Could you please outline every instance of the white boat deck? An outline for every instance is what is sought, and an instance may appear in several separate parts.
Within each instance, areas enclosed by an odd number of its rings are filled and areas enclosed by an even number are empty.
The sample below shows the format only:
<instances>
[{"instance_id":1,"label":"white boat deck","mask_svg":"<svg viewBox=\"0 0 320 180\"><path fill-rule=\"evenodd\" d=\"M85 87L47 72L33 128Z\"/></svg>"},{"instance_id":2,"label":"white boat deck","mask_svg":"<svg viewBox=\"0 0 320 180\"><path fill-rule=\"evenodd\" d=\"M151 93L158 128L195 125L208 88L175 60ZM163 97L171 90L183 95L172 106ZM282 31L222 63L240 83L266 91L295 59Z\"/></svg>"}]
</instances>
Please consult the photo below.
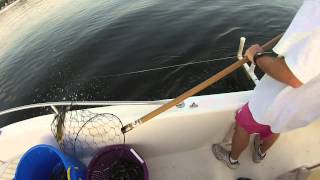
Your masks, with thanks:
<instances>
[{"instance_id":1,"label":"white boat deck","mask_svg":"<svg viewBox=\"0 0 320 180\"><path fill-rule=\"evenodd\" d=\"M210 179L225 180L234 180L240 177L246 177L255 180L273 180L279 175L290 170L294 169L303 165L311 166L320 162L319 156L320 142L320 122L316 122L310 126L287 133L281 135L278 141L270 150L265 160L261 164L256 164L251 161L251 146L247 148L240 158L240 168L232 171L214 157L211 150L211 145L207 145L199 148L183 152L178 152L150 158L146 159L148 166L151 180L169 180L173 179L180 180L206 180ZM14 176L15 169L19 159L15 158L9 163L0 166L0 180L11 180Z\"/></svg>"},{"instance_id":2,"label":"white boat deck","mask_svg":"<svg viewBox=\"0 0 320 180\"><path fill-rule=\"evenodd\" d=\"M14 179L14 177L16 170L18 164L20 159L20 156L17 157L13 159L8 162L2 162L0 165L0 180L10 180Z\"/></svg>"},{"instance_id":3,"label":"white boat deck","mask_svg":"<svg viewBox=\"0 0 320 180\"><path fill-rule=\"evenodd\" d=\"M240 158L240 168L236 170L232 170L226 167L223 163L219 161L213 156L210 145L204 146L198 149L184 152L170 154L153 158L147 160L150 170L151 180L175 179L178 180L206 180L210 179L217 180L234 180L240 177L246 177L255 180L273 180L279 175L290 170L294 169L303 165L311 166L320 162L320 137L320 121L305 128L299 129L288 133L282 134L277 142L270 150L267 155L265 160L258 164L253 163L251 159L251 147L246 149Z\"/></svg>"}]
</instances>

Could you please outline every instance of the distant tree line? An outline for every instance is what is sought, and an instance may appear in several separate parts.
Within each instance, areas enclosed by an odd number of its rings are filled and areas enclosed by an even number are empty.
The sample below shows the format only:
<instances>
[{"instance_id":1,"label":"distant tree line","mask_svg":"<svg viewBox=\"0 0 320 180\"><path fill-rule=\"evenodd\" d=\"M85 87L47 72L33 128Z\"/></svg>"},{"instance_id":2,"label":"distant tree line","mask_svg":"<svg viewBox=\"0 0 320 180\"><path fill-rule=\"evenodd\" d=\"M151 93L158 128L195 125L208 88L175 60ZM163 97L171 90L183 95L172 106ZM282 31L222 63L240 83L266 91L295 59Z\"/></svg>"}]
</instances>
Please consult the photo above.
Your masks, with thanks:
<instances>
[{"instance_id":1,"label":"distant tree line","mask_svg":"<svg viewBox=\"0 0 320 180\"><path fill-rule=\"evenodd\" d=\"M16 0L0 0L0 9L1 9L7 5L8 5L15 1Z\"/></svg>"}]
</instances>

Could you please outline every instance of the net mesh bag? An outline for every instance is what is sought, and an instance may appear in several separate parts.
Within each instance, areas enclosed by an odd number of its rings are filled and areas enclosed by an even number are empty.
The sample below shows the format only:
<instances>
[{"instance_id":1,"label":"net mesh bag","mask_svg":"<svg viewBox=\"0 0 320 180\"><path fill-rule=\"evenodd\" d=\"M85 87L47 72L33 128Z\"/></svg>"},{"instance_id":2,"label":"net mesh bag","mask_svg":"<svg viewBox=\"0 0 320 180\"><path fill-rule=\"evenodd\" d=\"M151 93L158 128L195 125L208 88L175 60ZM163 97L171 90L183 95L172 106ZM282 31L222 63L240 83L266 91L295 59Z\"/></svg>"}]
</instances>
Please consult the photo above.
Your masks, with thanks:
<instances>
[{"instance_id":1,"label":"net mesh bag","mask_svg":"<svg viewBox=\"0 0 320 180\"><path fill-rule=\"evenodd\" d=\"M68 154L81 158L92 156L103 147L110 145L119 144L125 144L125 137L121 130L123 125L119 118L113 114L107 113L99 113L93 112L89 110L71 110L71 106L70 106L59 111L59 113L55 115L54 119L51 124L51 128L52 132L58 143L62 151Z\"/></svg>"}]
</instances>

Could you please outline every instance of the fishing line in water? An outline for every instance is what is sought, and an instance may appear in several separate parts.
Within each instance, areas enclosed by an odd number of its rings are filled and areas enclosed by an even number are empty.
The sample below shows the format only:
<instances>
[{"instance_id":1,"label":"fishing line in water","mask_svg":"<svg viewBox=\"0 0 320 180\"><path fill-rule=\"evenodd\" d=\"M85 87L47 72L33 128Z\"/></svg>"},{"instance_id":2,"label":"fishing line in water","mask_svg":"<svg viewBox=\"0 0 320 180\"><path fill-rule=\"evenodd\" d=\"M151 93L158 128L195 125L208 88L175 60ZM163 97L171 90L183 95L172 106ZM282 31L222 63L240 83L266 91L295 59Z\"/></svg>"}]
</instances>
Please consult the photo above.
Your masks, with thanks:
<instances>
[{"instance_id":1,"label":"fishing line in water","mask_svg":"<svg viewBox=\"0 0 320 180\"><path fill-rule=\"evenodd\" d=\"M192 65L206 63L208 63L216 61L222 61L236 58L238 56L229 56L227 57L219 58L203 60L201 61L197 61L185 63L173 65L166 66L153 68L140 70L128 72L122 73L105 75L97 76L90 77L89 79L109 78L112 77L118 77L131 75L143 73L155 71L167 69L174 68L182 67ZM69 82L71 82L83 80L87 80L89 78L83 78L79 79L70 80ZM178 56L171 56L174 57L180 57Z\"/></svg>"},{"instance_id":2,"label":"fishing line in water","mask_svg":"<svg viewBox=\"0 0 320 180\"><path fill-rule=\"evenodd\" d=\"M153 71L167 69L172 68L185 66L197 64L204 63L206 63L214 61L219 61L231 59L237 57L235 56L231 56L229 57L214 59L199 61L192 62L180 64L168 66L161 67L148 69L136 71L124 73L117 74L105 75L108 77L120 76L136 74L141 73Z\"/></svg>"},{"instance_id":3,"label":"fishing line in water","mask_svg":"<svg viewBox=\"0 0 320 180\"><path fill-rule=\"evenodd\" d=\"M155 71L160 70L168 69L172 68L176 68L186 66L198 64L214 62L215 61L222 61L237 58L237 56L230 56L226 57L213 59L201 60L203 61L197 61L185 63L173 65L160 67L147 69L135 71L123 73L116 74L104 75L99 76L95 76L89 79L106 78L113 77L117 77L129 75L138 74L142 73ZM274 52L264 52L267 54L271 54ZM181 57L179 56L169 56L172 57ZM78 78L77 80L79 80Z\"/></svg>"}]
</instances>

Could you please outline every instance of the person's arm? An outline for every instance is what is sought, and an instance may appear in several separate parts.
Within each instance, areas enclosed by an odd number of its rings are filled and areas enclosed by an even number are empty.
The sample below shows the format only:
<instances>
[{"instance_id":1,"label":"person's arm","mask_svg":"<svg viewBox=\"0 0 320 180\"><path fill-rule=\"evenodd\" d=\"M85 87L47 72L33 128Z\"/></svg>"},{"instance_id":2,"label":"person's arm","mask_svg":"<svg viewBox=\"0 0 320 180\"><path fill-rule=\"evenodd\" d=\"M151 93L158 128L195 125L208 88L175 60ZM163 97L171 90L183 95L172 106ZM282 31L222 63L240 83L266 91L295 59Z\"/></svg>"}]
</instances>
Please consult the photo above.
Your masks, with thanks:
<instances>
[{"instance_id":1,"label":"person's arm","mask_svg":"<svg viewBox=\"0 0 320 180\"><path fill-rule=\"evenodd\" d=\"M262 71L263 71L273 78L281 82L293 87L293 88L297 88L301 86L302 85L301 81L296 78L295 76L290 70L285 62L286 61L282 58L278 58L269 56L262 56L257 60L257 64Z\"/></svg>"},{"instance_id":2,"label":"person's arm","mask_svg":"<svg viewBox=\"0 0 320 180\"><path fill-rule=\"evenodd\" d=\"M291 71L285 62L284 58L273 57L265 55L266 56L259 57L257 60L257 65L258 65L260 69L273 78L294 88L297 88L304 84L291 72ZM253 62L253 56L258 52L263 52L262 48L258 45L252 45L246 52L246 56L247 56L249 60Z\"/></svg>"}]
</instances>

